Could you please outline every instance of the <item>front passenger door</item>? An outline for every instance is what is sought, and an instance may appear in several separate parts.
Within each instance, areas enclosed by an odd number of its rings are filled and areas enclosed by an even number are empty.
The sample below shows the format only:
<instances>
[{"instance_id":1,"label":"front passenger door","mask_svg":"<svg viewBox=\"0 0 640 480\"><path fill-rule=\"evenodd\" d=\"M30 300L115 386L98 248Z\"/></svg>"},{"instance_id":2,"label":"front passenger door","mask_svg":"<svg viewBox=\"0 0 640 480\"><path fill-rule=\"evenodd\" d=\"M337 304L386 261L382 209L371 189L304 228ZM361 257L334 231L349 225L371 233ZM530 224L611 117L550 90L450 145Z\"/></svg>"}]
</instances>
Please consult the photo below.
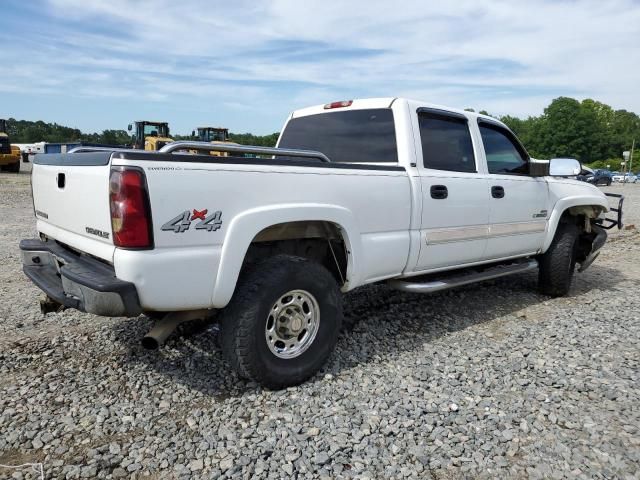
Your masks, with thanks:
<instances>
[{"instance_id":1,"label":"front passenger door","mask_svg":"<svg viewBox=\"0 0 640 480\"><path fill-rule=\"evenodd\" d=\"M549 211L548 187L545 178L529 176L529 157L513 133L499 124L480 119L479 125L488 171L490 208L489 219L489 234L485 255L486 259L496 259L536 253L543 245Z\"/></svg>"}]
</instances>

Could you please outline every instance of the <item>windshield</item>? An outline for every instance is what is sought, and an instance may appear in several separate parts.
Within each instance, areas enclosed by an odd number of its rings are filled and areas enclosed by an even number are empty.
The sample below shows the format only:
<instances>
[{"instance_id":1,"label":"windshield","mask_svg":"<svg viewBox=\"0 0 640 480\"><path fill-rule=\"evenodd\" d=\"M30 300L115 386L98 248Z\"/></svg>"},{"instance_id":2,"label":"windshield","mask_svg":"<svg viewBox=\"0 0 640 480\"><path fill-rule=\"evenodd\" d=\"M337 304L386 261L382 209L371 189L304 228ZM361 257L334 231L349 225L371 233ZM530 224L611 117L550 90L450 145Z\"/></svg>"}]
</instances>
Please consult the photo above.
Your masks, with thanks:
<instances>
[{"instance_id":1,"label":"windshield","mask_svg":"<svg viewBox=\"0 0 640 480\"><path fill-rule=\"evenodd\" d=\"M220 141L227 141L228 137L227 131L223 129L206 129L204 130L200 130L200 140L205 142Z\"/></svg>"},{"instance_id":2,"label":"windshield","mask_svg":"<svg viewBox=\"0 0 640 480\"><path fill-rule=\"evenodd\" d=\"M143 134L146 138L147 136L164 137L168 137L168 125L164 124L145 124Z\"/></svg>"}]
</instances>

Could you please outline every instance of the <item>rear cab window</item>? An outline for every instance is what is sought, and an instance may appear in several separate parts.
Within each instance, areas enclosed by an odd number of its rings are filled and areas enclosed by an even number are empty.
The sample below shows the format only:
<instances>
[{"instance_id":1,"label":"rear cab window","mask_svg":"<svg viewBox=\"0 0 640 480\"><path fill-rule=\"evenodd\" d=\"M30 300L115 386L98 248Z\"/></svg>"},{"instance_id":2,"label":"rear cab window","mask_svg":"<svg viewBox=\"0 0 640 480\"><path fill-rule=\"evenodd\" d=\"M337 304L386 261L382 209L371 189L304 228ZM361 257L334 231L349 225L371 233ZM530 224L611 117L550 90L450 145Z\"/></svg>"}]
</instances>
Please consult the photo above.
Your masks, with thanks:
<instances>
[{"instance_id":1,"label":"rear cab window","mask_svg":"<svg viewBox=\"0 0 640 480\"><path fill-rule=\"evenodd\" d=\"M429 109L418 109L418 115L419 127L424 167L429 169L458 172L476 173L477 171L472 141L467 118L462 115L448 112Z\"/></svg>"},{"instance_id":2,"label":"rear cab window","mask_svg":"<svg viewBox=\"0 0 640 480\"><path fill-rule=\"evenodd\" d=\"M398 163L397 145L393 113L390 108L377 108L340 111L336 111L293 118L287 124L279 140L278 147L283 148L313 150L321 152L328 156L331 162L350 163Z\"/></svg>"}]
</instances>

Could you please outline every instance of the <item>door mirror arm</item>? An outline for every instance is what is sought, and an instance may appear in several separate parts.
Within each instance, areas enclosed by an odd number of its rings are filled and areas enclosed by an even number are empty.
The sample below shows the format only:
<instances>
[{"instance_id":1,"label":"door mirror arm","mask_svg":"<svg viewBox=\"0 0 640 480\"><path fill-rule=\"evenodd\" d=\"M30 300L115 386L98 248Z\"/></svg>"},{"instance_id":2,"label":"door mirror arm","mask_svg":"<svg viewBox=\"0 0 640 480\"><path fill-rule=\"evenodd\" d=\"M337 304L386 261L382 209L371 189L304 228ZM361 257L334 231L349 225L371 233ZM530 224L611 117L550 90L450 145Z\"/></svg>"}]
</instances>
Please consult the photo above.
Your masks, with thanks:
<instances>
[{"instance_id":1,"label":"door mirror arm","mask_svg":"<svg viewBox=\"0 0 640 480\"><path fill-rule=\"evenodd\" d=\"M529 161L529 172L530 176L536 177L549 176L550 174L550 160L541 160L530 158Z\"/></svg>"}]
</instances>

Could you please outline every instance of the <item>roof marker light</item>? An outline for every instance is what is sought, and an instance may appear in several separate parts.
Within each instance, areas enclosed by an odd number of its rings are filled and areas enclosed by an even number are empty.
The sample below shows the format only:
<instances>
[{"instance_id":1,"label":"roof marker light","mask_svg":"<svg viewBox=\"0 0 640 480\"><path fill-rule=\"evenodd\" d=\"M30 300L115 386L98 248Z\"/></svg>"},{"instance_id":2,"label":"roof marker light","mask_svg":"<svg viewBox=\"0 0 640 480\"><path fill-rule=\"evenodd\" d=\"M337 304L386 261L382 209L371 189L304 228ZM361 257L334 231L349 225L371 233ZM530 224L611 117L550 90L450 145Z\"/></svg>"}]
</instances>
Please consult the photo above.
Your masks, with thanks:
<instances>
[{"instance_id":1,"label":"roof marker light","mask_svg":"<svg viewBox=\"0 0 640 480\"><path fill-rule=\"evenodd\" d=\"M348 100L346 101L340 101L334 102L327 104L324 105L324 109L330 109L348 107L352 105L353 101L354 100Z\"/></svg>"}]
</instances>

